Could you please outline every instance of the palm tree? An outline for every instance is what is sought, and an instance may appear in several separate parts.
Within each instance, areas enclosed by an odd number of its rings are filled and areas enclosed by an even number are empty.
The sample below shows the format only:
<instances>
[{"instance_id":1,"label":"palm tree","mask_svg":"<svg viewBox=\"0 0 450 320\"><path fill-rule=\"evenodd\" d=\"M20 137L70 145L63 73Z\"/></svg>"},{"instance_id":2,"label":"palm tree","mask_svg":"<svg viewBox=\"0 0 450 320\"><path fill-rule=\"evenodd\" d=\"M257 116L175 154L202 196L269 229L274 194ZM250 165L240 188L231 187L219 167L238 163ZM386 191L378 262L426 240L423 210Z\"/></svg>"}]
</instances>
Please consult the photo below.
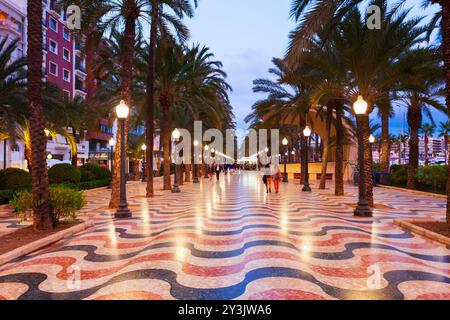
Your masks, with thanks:
<instances>
[{"instance_id":1,"label":"palm tree","mask_svg":"<svg viewBox=\"0 0 450 320\"><path fill-rule=\"evenodd\" d=\"M179 39L183 41L187 39L189 35L188 31L180 20L185 16L189 17L193 17L193 9L189 1L170 1L150 0L150 14L151 18L149 52L148 59L147 98L146 123L146 141L148 146L153 146L154 134L155 90L155 77L156 51L158 40L158 33L166 35L166 36L171 34L169 26L173 26L177 34ZM153 197L154 193L153 184L153 161L147 161L147 166L146 170L149 174L147 176L147 182L146 197ZM147 159L153 159L153 147L147 148ZM172 11L173 15L166 13L167 9ZM195 0L193 5L197 6L197 1Z\"/></svg>"},{"instance_id":2,"label":"palm tree","mask_svg":"<svg viewBox=\"0 0 450 320\"><path fill-rule=\"evenodd\" d=\"M429 152L428 154L429 149L428 147L429 141L429 137L433 136L436 128L434 124L431 124L425 123L420 130L420 132L424 135L425 151L425 164L426 166L429 165Z\"/></svg>"},{"instance_id":3,"label":"palm tree","mask_svg":"<svg viewBox=\"0 0 450 320\"><path fill-rule=\"evenodd\" d=\"M201 115L206 115L205 119L214 119L218 126L223 120L230 119L231 109L228 98L227 91L231 89L225 81L226 74L221 70L222 64L218 61L214 61L209 49L196 46L189 48L178 45L168 38L162 38L158 46L158 62L156 66L156 72L158 83L156 95L162 111L161 129L164 154L164 190L171 190L170 171L170 146L171 134L174 123L171 119L170 111L188 110L191 119L199 119Z\"/></svg>"},{"instance_id":4,"label":"palm tree","mask_svg":"<svg viewBox=\"0 0 450 320\"><path fill-rule=\"evenodd\" d=\"M53 228L53 220L49 200L49 185L46 158L46 145L47 139L44 132L45 126L42 102L41 88L42 78L42 65L43 61L42 52L43 35L42 31L42 2L38 1L28 0L27 5L28 28L27 32L28 36L28 93L29 105L28 109L30 122L31 143L32 153L32 187L33 201L34 205L33 210L34 226L36 230L47 230Z\"/></svg>"},{"instance_id":5,"label":"palm tree","mask_svg":"<svg viewBox=\"0 0 450 320\"><path fill-rule=\"evenodd\" d=\"M398 160L398 164L401 165L402 163L403 147L406 143L408 140L408 136L406 135L400 134L396 137L395 141L397 144Z\"/></svg>"},{"instance_id":6,"label":"palm tree","mask_svg":"<svg viewBox=\"0 0 450 320\"><path fill-rule=\"evenodd\" d=\"M326 30L318 29L316 36L308 43L304 38L302 42L305 46L300 54L292 53L297 56L296 63L310 63L315 70L326 70L326 73L334 76L323 77L323 81L313 86L313 102L319 102L325 97L336 99L350 107L356 99L356 95L362 95L369 104L368 115L375 107L379 107L393 92L404 90L410 77L408 71L411 66L405 62L403 57L408 50L420 41L420 36L424 31L418 27L420 19L407 20L407 11L400 11L399 6L389 9L383 1L372 1L382 7L383 19L383 29L375 31L368 30L365 23L366 19L362 16L357 8L348 12L345 19L337 22L333 30ZM372 165L369 139L369 117L365 116L363 121L358 121L357 125L363 126L364 138L367 200L373 205ZM317 37L321 41L316 43ZM313 48L318 46L320 50ZM321 50L326 54L320 54ZM367 52L372 52L368 56ZM333 64L333 68L328 67Z\"/></svg>"},{"instance_id":7,"label":"palm tree","mask_svg":"<svg viewBox=\"0 0 450 320\"><path fill-rule=\"evenodd\" d=\"M447 158L448 160L448 148L450 133L450 121L445 121L447 122L441 122L439 128L439 137L443 137L444 138L445 148L445 156L444 154L446 164L448 163Z\"/></svg>"},{"instance_id":8,"label":"palm tree","mask_svg":"<svg viewBox=\"0 0 450 320\"><path fill-rule=\"evenodd\" d=\"M25 67L27 60L23 58L13 61L11 60L12 54L17 47L18 39L9 42L9 38L5 37L0 42L0 132L2 132L2 140L6 139L6 135L14 146L16 128L18 120L22 115L26 113L26 106L27 104L25 91L26 89L26 71Z\"/></svg>"},{"instance_id":9,"label":"palm tree","mask_svg":"<svg viewBox=\"0 0 450 320\"><path fill-rule=\"evenodd\" d=\"M434 22L437 24L440 20L440 29L442 37L442 48L444 63L444 67L446 79L446 88L445 95L448 115L450 118L450 5L449 1L443 0L424 0L424 5L435 4L439 4L442 9L440 13L435 17ZM446 216L448 225L450 226L450 169L449 174L447 181L447 207Z\"/></svg>"}]
</instances>

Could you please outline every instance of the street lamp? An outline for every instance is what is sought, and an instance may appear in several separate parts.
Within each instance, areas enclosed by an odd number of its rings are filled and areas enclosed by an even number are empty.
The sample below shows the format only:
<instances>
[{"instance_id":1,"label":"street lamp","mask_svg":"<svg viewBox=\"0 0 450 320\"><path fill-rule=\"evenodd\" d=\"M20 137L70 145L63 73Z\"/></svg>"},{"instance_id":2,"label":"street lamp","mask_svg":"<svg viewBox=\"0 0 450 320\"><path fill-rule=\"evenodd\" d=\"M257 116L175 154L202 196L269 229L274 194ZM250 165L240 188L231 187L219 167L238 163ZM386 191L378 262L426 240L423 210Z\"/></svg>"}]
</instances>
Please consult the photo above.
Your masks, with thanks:
<instances>
[{"instance_id":1,"label":"street lamp","mask_svg":"<svg viewBox=\"0 0 450 320\"><path fill-rule=\"evenodd\" d=\"M177 171L178 163L178 154L177 145L175 144L175 155L174 159L175 165L174 180L174 184L172 189L172 193L180 193L181 191L178 185L178 176ZM172 138L174 142L177 143L179 140L181 135L179 130L177 129L175 129L172 134Z\"/></svg>"},{"instance_id":2,"label":"street lamp","mask_svg":"<svg viewBox=\"0 0 450 320\"><path fill-rule=\"evenodd\" d=\"M362 96L359 96L357 100L354 104L354 111L359 121L359 125L357 126L358 132L358 146L359 168L359 199L357 207L354 212L354 216L367 217L372 217L372 212L368 204L366 197L365 183L364 162L364 149L363 126L363 121L366 114L368 108L368 104L364 100Z\"/></svg>"},{"instance_id":3,"label":"street lamp","mask_svg":"<svg viewBox=\"0 0 450 320\"><path fill-rule=\"evenodd\" d=\"M198 178L196 162L197 160L196 156L198 151L199 142L196 140L195 139L193 143L194 147L194 157L193 170L194 180L193 178L193 183L198 183L200 182Z\"/></svg>"},{"instance_id":4,"label":"street lamp","mask_svg":"<svg viewBox=\"0 0 450 320\"><path fill-rule=\"evenodd\" d=\"M309 180L309 170L308 165L309 167L308 158L308 144L307 142L306 152L306 156L305 160L306 162L304 180L304 186L302 190L304 192L310 192L312 191L310 187ZM307 125L303 131L303 134L306 138L307 139L310 137L312 132L308 125Z\"/></svg>"},{"instance_id":5,"label":"street lamp","mask_svg":"<svg viewBox=\"0 0 450 320\"><path fill-rule=\"evenodd\" d=\"M142 182L146 182L146 152L147 148L146 144L144 144L141 147L142 152L143 150L143 171Z\"/></svg>"},{"instance_id":6,"label":"street lamp","mask_svg":"<svg viewBox=\"0 0 450 320\"><path fill-rule=\"evenodd\" d=\"M284 174L282 182L284 183L288 183L287 168L287 163L288 149L287 147L288 143L288 139L285 137L282 141L282 143L285 149L284 162Z\"/></svg>"},{"instance_id":7,"label":"street lamp","mask_svg":"<svg viewBox=\"0 0 450 320\"><path fill-rule=\"evenodd\" d=\"M209 147L207 144L204 148L206 154L205 155L205 159L204 164L205 162L204 169L205 167L204 174L204 178L207 179L209 178L208 171L209 161L205 161L208 159L207 155L209 148Z\"/></svg>"},{"instance_id":8,"label":"street lamp","mask_svg":"<svg viewBox=\"0 0 450 320\"><path fill-rule=\"evenodd\" d=\"M122 101L116 108L117 117L119 121L120 127L120 143L121 153L120 157L121 161L120 166L120 199L119 206L115 214L115 218L129 218L133 215L128 207L126 191L125 170L125 120L127 119L129 112L129 108L122 99Z\"/></svg>"},{"instance_id":9,"label":"street lamp","mask_svg":"<svg viewBox=\"0 0 450 320\"><path fill-rule=\"evenodd\" d=\"M110 184L108 188L112 190L112 186L114 174L114 148L116 144L116 142L114 138L112 138L109 140L110 152L110 164L111 180Z\"/></svg>"}]
</instances>

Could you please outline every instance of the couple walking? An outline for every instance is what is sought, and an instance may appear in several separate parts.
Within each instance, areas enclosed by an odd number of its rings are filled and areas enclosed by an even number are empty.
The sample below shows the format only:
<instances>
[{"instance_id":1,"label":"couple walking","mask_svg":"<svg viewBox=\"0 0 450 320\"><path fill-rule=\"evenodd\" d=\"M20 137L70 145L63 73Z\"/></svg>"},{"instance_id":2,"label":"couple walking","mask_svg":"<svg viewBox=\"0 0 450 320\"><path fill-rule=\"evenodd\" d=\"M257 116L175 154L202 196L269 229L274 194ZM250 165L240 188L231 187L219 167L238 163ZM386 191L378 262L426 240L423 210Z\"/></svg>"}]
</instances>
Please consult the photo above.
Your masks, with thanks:
<instances>
[{"instance_id":1,"label":"couple walking","mask_svg":"<svg viewBox=\"0 0 450 320\"><path fill-rule=\"evenodd\" d=\"M277 165L276 169L274 166L267 164L265 168L264 167L264 172L263 181L266 187L266 193L271 193L272 191L271 186L272 188L272 182L273 182L275 190L275 194L279 192L279 186L282 176L282 174L279 167Z\"/></svg>"}]
</instances>

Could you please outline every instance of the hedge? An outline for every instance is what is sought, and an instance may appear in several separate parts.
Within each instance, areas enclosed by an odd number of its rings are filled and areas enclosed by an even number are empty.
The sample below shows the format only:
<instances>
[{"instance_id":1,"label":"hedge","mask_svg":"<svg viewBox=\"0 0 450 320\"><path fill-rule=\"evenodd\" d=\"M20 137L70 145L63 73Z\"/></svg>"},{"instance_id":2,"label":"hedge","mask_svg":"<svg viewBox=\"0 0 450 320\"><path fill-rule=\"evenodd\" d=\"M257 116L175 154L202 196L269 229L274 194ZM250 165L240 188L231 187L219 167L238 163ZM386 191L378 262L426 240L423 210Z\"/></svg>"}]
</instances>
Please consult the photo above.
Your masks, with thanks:
<instances>
[{"instance_id":1,"label":"hedge","mask_svg":"<svg viewBox=\"0 0 450 320\"><path fill-rule=\"evenodd\" d=\"M102 167L101 167L97 164L91 163L87 163L80 168L80 171L85 172L84 174L87 176L92 176L95 178L91 180L103 180L110 179L112 178L110 170L106 168ZM88 180L83 180L86 181L90 181Z\"/></svg>"},{"instance_id":2,"label":"hedge","mask_svg":"<svg viewBox=\"0 0 450 320\"><path fill-rule=\"evenodd\" d=\"M14 191L26 189L31 189L31 174L25 170L14 168L9 168L0 170L0 190L5 190Z\"/></svg>"},{"instance_id":3,"label":"hedge","mask_svg":"<svg viewBox=\"0 0 450 320\"><path fill-rule=\"evenodd\" d=\"M73 183L76 184L80 183L81 175L80 171L70 164L59 164L55 165L49 169L48 173L50 185L51 184Z\"/></svg>"}]
</instances>

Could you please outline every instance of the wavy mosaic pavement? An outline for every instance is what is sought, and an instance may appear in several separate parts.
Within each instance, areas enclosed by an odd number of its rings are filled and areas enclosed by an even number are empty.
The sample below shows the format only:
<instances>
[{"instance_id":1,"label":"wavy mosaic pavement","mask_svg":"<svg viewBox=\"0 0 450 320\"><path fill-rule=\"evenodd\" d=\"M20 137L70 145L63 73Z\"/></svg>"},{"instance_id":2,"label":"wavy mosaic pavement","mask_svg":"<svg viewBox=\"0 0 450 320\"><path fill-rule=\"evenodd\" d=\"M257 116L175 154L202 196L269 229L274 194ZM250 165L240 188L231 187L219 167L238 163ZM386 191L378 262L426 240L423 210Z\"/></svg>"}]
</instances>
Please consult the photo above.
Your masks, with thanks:
<instances>
[{"instance_id":1,"label":"wavy mosaic pavement","mask_svg":"<svg viewBox=\"0 0 450 320\"><path fill-rule=\"evenodd\" d=\"M356 189L347 185L347 196L336 198L329 189L306 194L300 192L300 186L292 183L282 185L280 194L265 194L263 185L255 173L246 173L223 176L221 181L205 181L197 185L183 185L181 195L159 191L155 199L144 199L144 185L131 182L129 189L130 206L133 211L133 219L115 220L110 216L113 212L107 209L108 191L102 190L87 193L89 205L80 213L96 222L95 227L6 265L0 267L0 299L450 299L450 248L405 231L394 225L392 220L404 218L425 219L444 219L445 200L437 198L384 189L376 189L375 200L381 205L374 211L374 218L356 218L352 215Z\"/></svg>"}]
</instances>

